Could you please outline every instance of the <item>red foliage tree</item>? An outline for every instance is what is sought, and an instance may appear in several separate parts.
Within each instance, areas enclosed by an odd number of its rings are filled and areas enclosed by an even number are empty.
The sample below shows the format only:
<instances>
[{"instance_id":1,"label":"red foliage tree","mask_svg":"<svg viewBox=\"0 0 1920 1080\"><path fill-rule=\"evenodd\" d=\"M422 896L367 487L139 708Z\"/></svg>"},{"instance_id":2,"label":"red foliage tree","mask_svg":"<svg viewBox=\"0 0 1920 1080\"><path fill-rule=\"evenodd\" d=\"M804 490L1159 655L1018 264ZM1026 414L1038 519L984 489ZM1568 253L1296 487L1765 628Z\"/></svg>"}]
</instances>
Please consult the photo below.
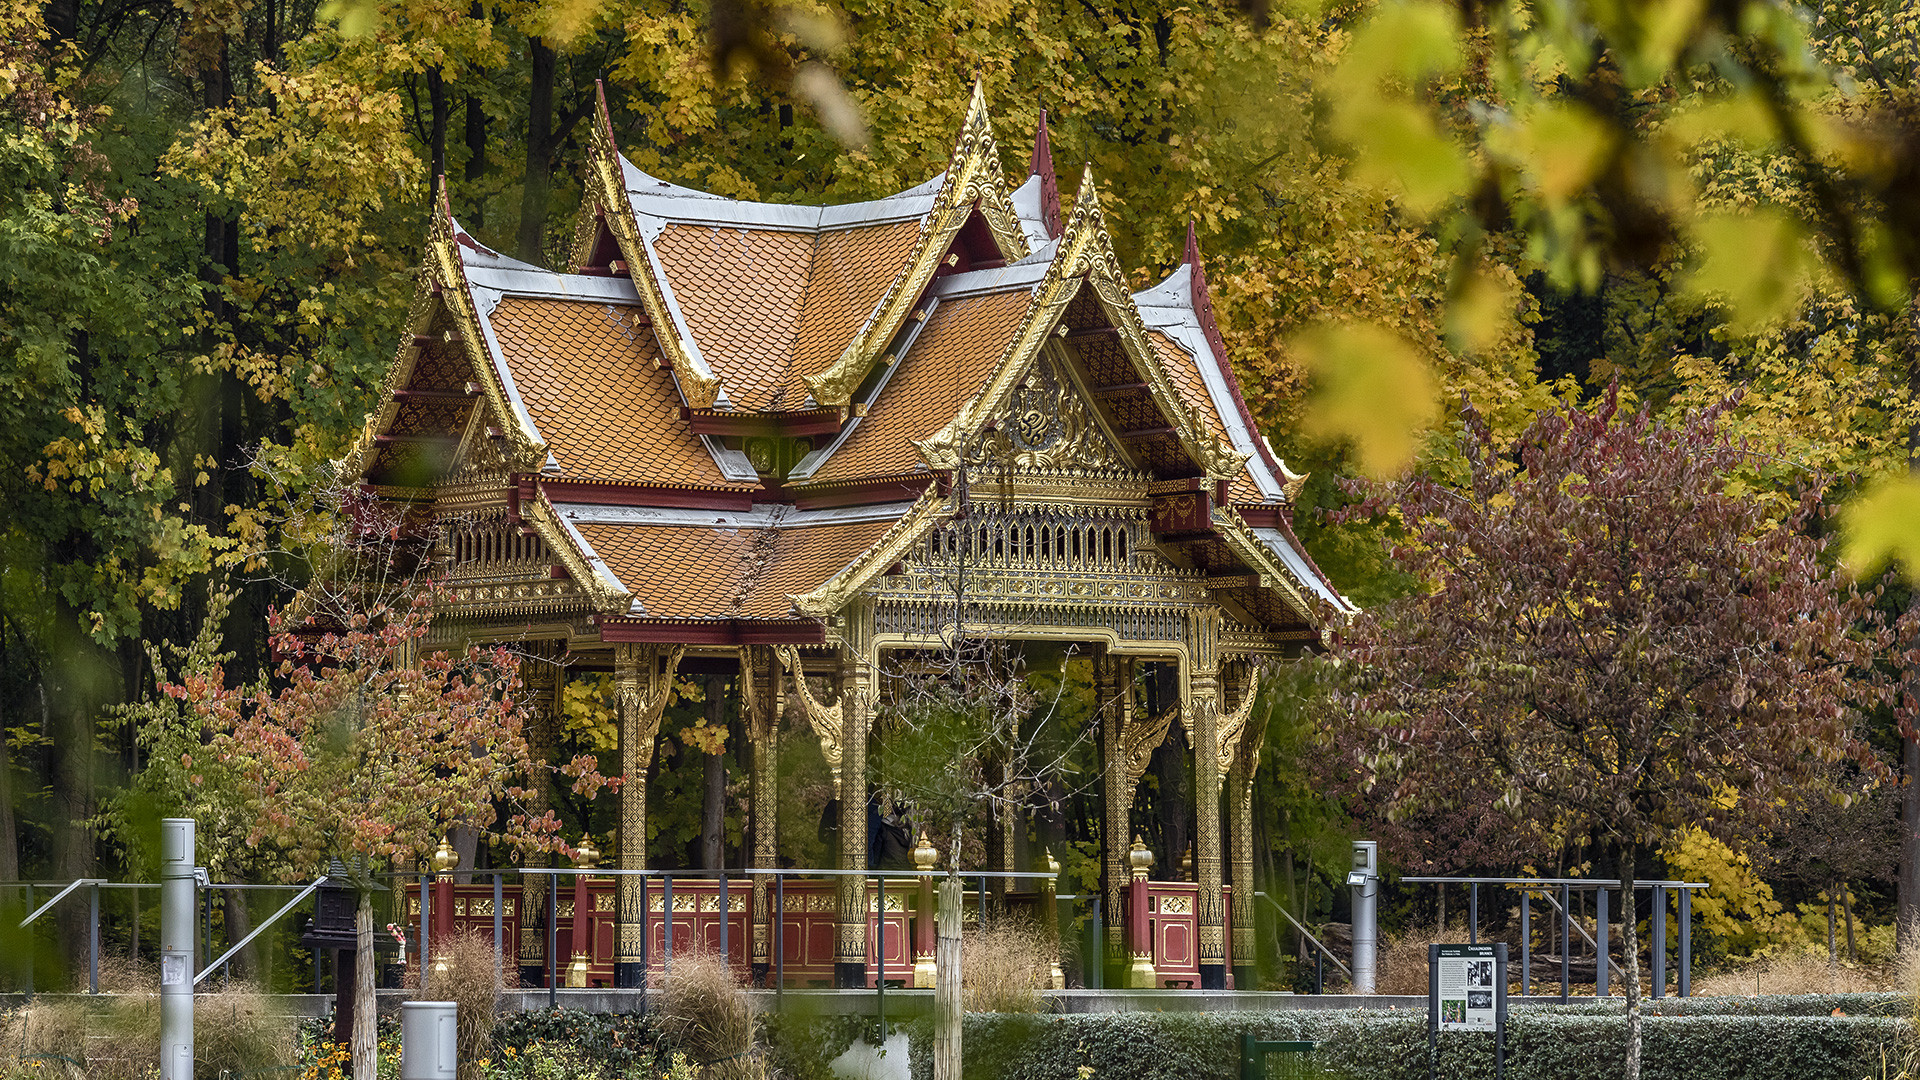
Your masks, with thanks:
<instances>
[{"instance_id":1,"label":"red foliage tree","mask_svg":"<svg viewBox=\"0 0 1920 1080\"><path fill-rule=\"evenodd\" d=\"M340 858L359 887L352 1057L356 1080L374 1080L375 1054L372 870L406 858L424 859L455 824L493 831L497 840L522 853L566 850L552 811L531 809L542 764L533 759L521 726L519 659L506 649L470 647L459 653L421 651L440 593L429 587L340 616L336 631L296 633L276 615L272 628L279 669L253 684L228 686L219 665L184 676L162 690L191 705L203 723L205 748L183 762L193 784L219 787L246 828L244 843L269 851L287 877L310 877ZM556 769L583 796L619 782L602 777L592 756L582 756Z\"/></svg>"},{"instance_id":2,"label":"red foliage tree","mask_svg":"<svg viewBox=\"0 0 1920 1080\"><path fill-rule=\"evenodd\" d=\"M1426 587L1357 621L1343 642L1350 721L1334 732L1357 775L1359 798L1394 816L1458 814L1486 821L1489 804L1505 827L1539 844L1593 831L1618 849L1621 894L1631 897L1638 857L1690 825L1731 841L1773 824L1782 798L1842 757L1881 773L1855 732L1857 705L1885 698L1872 666L1893 640L1865 598L1822 560L1826 542L1810 533L1820 506L1812 489L1783 518L1728 485L1744 452L1718 433L1712 409L1668 426L1641 412L1627 415L1611 392L1596 409L1543 411L1513 447L1501 446L1471 408L1464 415L1465 489L1415 477L1376 491L1359 510L1397 515L1407 531L1395 554ZM1640 976L1634 918L1623 919L1628 958L1629 1042L1626 1077L1638 1077Z\"/></svg>"}]
</instances>

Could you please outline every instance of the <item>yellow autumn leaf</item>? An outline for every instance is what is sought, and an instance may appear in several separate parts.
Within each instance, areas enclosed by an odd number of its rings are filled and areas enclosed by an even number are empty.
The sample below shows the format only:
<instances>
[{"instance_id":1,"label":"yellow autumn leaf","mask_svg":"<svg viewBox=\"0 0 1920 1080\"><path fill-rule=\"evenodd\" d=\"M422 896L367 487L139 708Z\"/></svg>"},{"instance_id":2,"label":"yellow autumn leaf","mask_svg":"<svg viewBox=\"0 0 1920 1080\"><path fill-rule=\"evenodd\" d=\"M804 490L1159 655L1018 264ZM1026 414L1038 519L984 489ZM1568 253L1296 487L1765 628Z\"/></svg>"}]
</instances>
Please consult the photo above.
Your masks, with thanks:
<instances>
[{"instance_id":1,"label":"yellow autumn leaf","mask_svg":"<svg viewBox=\"0 0 1920 1080\"><path fill-rule=\"evenodd\" d=\"M1724 303L1731 321L1741 330L1754 330L1793 313L1819 270L1818 260L1810 248L1803 226L1789 215L1772 209L1743 212L1721 212L1702 217L1693 230L1700 251L1685 284L1693 294Z\"/></svg>"},{"instance_id":2,"label":"yellow autumn leaf","mask_svg":"<svg viewBox=\"0 0 1920 1080\"><path fill-rule=\"evenodd\" d=\"M1510 125L1489 134L1495 149L1531 176L1549 205L1562 205L1585 189L1608 158L1616 138L1613 128L1590 110L1574 103L1554 102L1541 105Z\"/></svg>"},{"instance_id":3,"label":"yellow autumn leaf","mask_svg":"<svg viewBox=\"0 0 1920 1080\"><path fill-rule=\"evenodd\" d=\"M1920 479L1910 475L1902 475L1876 484L1850 502L1842 511L1842 563L1856 576L1863 577L1876 573L1890 561L1898 560L1909 579L1920 583Z\"/></svg>"},{"instance_id":4,"label":"yellow autumn leaf","mask_svg":"<svg viewBox=\"0 0 1920 1080\"><path fill-rule=\"evenodd\" d=\"M1416 348L1403 338L1372 324L1322 324L1292 336L1288 345L1312 372L1314 384L1302 423L1305 433L1319 438L1351 440L1361 471L1379 479L1399 474L1412 460L1421 435L1438 416L1435 378Z\"/></svg>"}]
</instances>

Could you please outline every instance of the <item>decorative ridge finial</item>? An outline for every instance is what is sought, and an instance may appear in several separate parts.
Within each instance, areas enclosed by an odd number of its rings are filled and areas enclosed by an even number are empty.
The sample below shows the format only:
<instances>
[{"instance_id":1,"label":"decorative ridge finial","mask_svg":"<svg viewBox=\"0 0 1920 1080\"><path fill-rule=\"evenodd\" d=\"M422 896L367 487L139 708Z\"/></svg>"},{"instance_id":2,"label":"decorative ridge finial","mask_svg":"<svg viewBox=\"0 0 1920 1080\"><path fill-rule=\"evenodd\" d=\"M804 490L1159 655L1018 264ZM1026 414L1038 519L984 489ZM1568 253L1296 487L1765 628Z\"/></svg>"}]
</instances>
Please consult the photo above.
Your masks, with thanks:
<instances>
[{"instance_id":1,"label":"decorative ridge finial","mask_svg":"<svg viewBox=\"0 0 1920 1080\"><path fill-rule=\"evenodd\" d=\"M1188 223L1182 260L1182 264L1195 267L1195 273L1200 273L1201 259L1197 240L1196 225L1194 219L1190 217Z\"/></svg>"},{"instance_id":2,"label":"decorative ridge finial","mask_svg":"<svg viewBox=\"0 0 1920 1080\"><path fill-rule=\"evenodd\" d=\"M1056 238L1063 232L1063 225L1057 176L1052 154L1047 118L1047 109L1040 107L1033 154L1030 165L1030 175L1038 176L1041 182L1040 201L1041 217L1049 237Z\"/></svg>"},{"instance_id":3,"label":"decorative ridge finial","mask_svg":"<svg viewBox=\"0 0 1920 1080\"><path fill-rule=\"evenodd\" d=\"M601 128L610 148L617 156L618 152L617 142L611 125L610 110L607 102L603 80L595 79L595 121Z\"/></svg>"}]
</instances>

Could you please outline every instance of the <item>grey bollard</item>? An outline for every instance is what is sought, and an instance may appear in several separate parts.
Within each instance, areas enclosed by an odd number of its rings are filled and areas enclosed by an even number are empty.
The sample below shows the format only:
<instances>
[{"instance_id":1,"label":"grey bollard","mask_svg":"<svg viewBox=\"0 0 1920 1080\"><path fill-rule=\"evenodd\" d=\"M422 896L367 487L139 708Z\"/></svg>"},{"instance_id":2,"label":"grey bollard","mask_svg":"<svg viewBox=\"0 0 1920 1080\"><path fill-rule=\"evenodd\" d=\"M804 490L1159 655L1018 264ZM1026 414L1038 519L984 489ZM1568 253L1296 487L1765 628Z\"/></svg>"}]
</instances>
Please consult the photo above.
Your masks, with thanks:
<instances>
[{"instance_id":1,"label":"grey bollard","mask_svg":"<svg viewBox=\"0 0 1920 1080\"><path fill-rule=\"evenodd\" d=\"M194 964L196 951L195 850L195 822L191 819L166 819L162 820L161 975L161 1015L160 1080L193 1080Z\"/></svg>"},{"instance_id":2,"label":"grey bollard","mask_svg":"<svg viewBox=\"0 0 1920 1080\"><path fill-rule=\"evenodd\" d=\"M1377 841L1355 841L1352 845L1352 867L1346 880L1352 890L1352 963L1353 989L1356 994L1374 994L1376 985L1377 925L1377 910L1379 886Z\"/></svg>"},{"instance_id":3,"label":"grey bollard","mask_svg":"<svg viewBox=\"0 0 1920 1080\"><path fill-rule=\"evenodd\" d=\"M458 1055L456 1003L444 1001L405 1002L401 1006L401 1055L400 1080L455 1080Z\"/></svg>"}]
</instances>

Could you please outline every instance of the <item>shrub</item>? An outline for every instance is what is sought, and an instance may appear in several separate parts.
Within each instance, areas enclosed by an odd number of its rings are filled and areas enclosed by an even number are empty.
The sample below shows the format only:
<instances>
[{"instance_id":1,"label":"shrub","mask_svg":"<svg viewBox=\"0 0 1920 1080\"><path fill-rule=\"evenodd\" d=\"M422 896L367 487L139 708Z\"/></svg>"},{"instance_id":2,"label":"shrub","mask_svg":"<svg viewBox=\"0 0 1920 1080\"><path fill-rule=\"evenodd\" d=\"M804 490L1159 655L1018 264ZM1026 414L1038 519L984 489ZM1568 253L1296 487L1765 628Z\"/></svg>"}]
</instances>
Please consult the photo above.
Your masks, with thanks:
<instances>
[{"instance_id":1,"label":"shrub","mask_svg":"<svg viewBox=\"0 0 1920 1080\"><path fill-rule=\"evenodd\" d=\"M1053 944L1034 922L1023 918L1008 918L962 935L962 1007L968 1013L1033 1013L1045 1010L1044 994L1055 958Z\"/></svg>"},{"instance_id":2,"label":"shrub","mask_svg":"<svg viewBox=\"0 0 1920 1080\"><path fill-rule=\"evenodd\" d=\"M726 959L715 953L695 952L675 959L660 978L660 1024L672 1041L701 1067L702 1075L717 1080L761 1080L765 1075L765 1065L755 1044L756 1022L749 1001Z\"/></svg>"},{"instance_id":3,"label":"shrub","mask_svg":"<svg viewBox=\"0 0 1920 1080\"><path fill-rule=\"evenodd\" d=\"M1388 1011L1298 1012L1247 1014L1166 1014L1138 1013L1041 1017L977 1015L966 1018L966 1076L1001 1080L1237 1080L1238 1040L1243 1032L1264 1039L1304 1039L1318 1043L1311 1064L1319 1075L1388 1080L1426 1080L1428 1053L1425 1014ZM1889 1017L1753 1015L1648 1016L1641 1074L1649 1080L1855 1080L1877 1072L1883 1053L1896 1046L1907 1028L1903 1021ZM1624 1017L1527 1008L1510 1014L1506 1075L1514 1080L1610 1080L1619 1073L1624 1054ZM1454 1080L1492 1080L1495 1050L1490 1035L1448 1032L1439 1041L1436 1074ZM916 1038L911 1066L920 1080L932 1074L924 1042Z\"/></svg>"}]
</instances>

